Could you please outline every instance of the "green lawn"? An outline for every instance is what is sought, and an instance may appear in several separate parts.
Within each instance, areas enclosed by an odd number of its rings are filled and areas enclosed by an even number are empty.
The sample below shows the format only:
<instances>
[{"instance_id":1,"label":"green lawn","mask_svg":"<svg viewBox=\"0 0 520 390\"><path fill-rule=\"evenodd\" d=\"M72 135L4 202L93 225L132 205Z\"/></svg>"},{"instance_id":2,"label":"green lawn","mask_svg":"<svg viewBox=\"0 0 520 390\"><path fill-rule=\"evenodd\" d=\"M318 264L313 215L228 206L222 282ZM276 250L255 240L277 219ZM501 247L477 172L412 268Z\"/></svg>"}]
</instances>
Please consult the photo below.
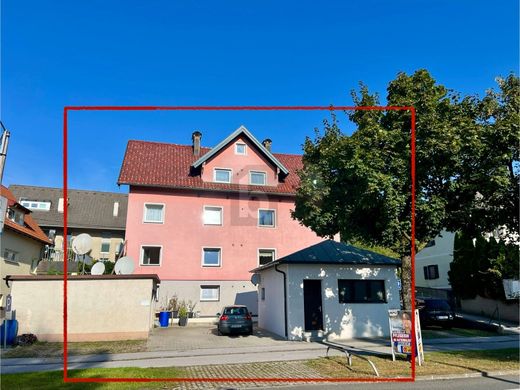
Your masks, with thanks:
<instances>
[{"instance_id":1,"label":"green lawn","mask_svg":"<svg viewBox=\"0 0 520 390\"><path fill-rule=\"evenodd\" d=\"M165 378L194 377L220 377L222 372L227 372L231 376L261 377L266 376L278 377L287 376L289 367L295 367L301 372L312 370L320 375L333 378L344 377L356 378L367 377L375 377L368 363L354 356L352 368L348 366L344 357L334 357L330 358L323 358L306 361L294 362L288 362L284 364L262 363L238 364L223 366L205 366L185 368L130 368L70 370L68 376L78 378L99 377ZM417 367L417 376L423 376L501 371L519 370L519 348L513 349L427 353L425 357L425 364L421 367ZM132 384L128 383L106 384L101 383L83 384L62 384L62 372L43 372L41 373L13 374L2 375L2 389L80 389L176 389L179 384L174 382L164 383L144 383ZM382 377L409 377L411 373L410 363L403 359L393 362L390 357L369 357L376 365ZM237 383L232 384L220 383L222 387L240 387Z\"/></svg>"}]
</instances>

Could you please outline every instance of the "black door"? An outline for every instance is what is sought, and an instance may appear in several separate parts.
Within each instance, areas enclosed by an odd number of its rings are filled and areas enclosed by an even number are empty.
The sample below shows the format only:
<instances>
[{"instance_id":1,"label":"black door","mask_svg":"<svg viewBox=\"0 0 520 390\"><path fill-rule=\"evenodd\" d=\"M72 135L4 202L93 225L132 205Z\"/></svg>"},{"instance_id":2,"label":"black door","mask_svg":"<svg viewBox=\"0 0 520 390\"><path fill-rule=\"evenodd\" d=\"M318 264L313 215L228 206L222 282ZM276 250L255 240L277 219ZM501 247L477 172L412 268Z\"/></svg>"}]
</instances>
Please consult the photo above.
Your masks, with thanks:
<instances>
[{"instance_id":1,"label":"black door","mask_svg":"<svg viewBox=\"0 0 520 390\"><path fill-rule=\"evenodd\" d=\"M306 331L319 330L323 330L322 298L321 289L321 280L304 280L303 288L304 296L304 306L305 328Z\"/></svg>"}]
</instances>

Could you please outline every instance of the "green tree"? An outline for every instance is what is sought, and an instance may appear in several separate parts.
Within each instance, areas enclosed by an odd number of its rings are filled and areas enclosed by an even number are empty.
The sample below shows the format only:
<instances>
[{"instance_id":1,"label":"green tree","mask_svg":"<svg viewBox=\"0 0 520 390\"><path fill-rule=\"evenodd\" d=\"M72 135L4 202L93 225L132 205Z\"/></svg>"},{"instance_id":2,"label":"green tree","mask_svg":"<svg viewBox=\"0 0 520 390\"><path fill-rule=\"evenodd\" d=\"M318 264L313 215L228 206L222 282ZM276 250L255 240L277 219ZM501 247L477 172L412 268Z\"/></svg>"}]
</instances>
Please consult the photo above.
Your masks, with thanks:
<instances>
[{"instance_id":1,"label":"green tree","mask_svg":"<svg viewBox=\"0 0 520 390\"><path fill-rule=\"evenodd\" d=\"M350 136L342 134L336 117L324 122L324 133L317 132L314 140L307 138L304 144L304 167L300 173L301 182L296 199L296 206L293 216L322 236L332 236L339 232L343 241L361 242L371 246L382 246L398 253L402 261L402 282L403 302L406 309L411 307L411 160L410 143L411 115L409 111L355 111L348 114L358 129ZM452 178L456 169L458 152L461 147L460 131L474 126L473 116L476 110L473 104L461 104L458 97L443 86L438 84L426 70L420 70L409 76L402 72L389 85L387 91L388 106L414 106L416 110L416 244L418 250L436 236L445 225L446 211ZM379 105L379 99L376 94L371 94L366 86L361 85L359 93L352 93L356 106Z\"/></svg>"},{"instance_id":2,"label":"green tree","mask_svg":"<svg viewBox=\"0 0 520 390\"><path fill-rule=\"evenodd\" d=\"M462 142L450 191L446 226L453 231L460 230L475 237L485 232L491 232L500 227L505 227L502 233L510 239L518 241L519 225L519 171L520 123L520 79L511 73L507 78L496 78L500 91L489 90L483 99L466 98L461 105L472 111L475 118L475 126L468 127L469 131L459 133Z\"/></svg>"}]
</instances>

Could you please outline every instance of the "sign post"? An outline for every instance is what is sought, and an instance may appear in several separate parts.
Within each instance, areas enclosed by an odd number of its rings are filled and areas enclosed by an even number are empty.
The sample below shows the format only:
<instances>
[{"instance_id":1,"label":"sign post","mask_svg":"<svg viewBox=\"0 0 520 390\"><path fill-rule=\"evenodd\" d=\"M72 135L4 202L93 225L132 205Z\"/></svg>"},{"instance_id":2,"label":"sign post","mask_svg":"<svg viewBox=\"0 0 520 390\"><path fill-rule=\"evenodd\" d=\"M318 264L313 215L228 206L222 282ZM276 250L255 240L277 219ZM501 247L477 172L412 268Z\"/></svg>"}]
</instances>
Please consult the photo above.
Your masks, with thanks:
<instances>
[{"instance_id":1,"label":"sign post","mask_svg":"<svg viewBox=\"0 0 520 390\"><path fill-rule=\"evenodd\" d=\"M424 355L418 310L415 310L414 317L416 326L415 329L415 337L412 337L412 311L396 310L389 310L389 321L391 344L392 359L395 361L395 355L398 354L411 355L412 351L412 339L415 339L416 345L416 352L418 355L418 362L420 366L424 361Z\"/></svg>"}]
</instances>

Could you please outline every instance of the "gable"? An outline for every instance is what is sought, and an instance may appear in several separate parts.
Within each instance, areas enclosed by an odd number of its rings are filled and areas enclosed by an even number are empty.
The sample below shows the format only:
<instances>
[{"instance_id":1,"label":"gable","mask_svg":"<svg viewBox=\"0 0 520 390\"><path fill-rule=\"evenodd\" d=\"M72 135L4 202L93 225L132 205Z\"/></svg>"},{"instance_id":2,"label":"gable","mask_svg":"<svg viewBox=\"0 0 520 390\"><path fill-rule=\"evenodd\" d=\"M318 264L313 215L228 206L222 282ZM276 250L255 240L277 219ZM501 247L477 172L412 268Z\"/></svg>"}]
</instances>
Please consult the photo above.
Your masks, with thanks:
<instances>
[{"instance_id":1,"label":"gable","mask_svg":"<svg viewBox=\"0 0 520 390\"><path fill-rule=\"evenodd\" d=\"M230 170L231 183L242 185L247 185L251 184L250 177L252 173L262 176L265 175L265 185L270 186L274 186L278 185L278 171L276 165L264 155L250 139L243 135L239 135L232 140L204 163L201 177L204 182L215 182L215 170L221 169ZM238 145L245 149L243 154L237 153Z\"/></svg>"}]
</instances>

